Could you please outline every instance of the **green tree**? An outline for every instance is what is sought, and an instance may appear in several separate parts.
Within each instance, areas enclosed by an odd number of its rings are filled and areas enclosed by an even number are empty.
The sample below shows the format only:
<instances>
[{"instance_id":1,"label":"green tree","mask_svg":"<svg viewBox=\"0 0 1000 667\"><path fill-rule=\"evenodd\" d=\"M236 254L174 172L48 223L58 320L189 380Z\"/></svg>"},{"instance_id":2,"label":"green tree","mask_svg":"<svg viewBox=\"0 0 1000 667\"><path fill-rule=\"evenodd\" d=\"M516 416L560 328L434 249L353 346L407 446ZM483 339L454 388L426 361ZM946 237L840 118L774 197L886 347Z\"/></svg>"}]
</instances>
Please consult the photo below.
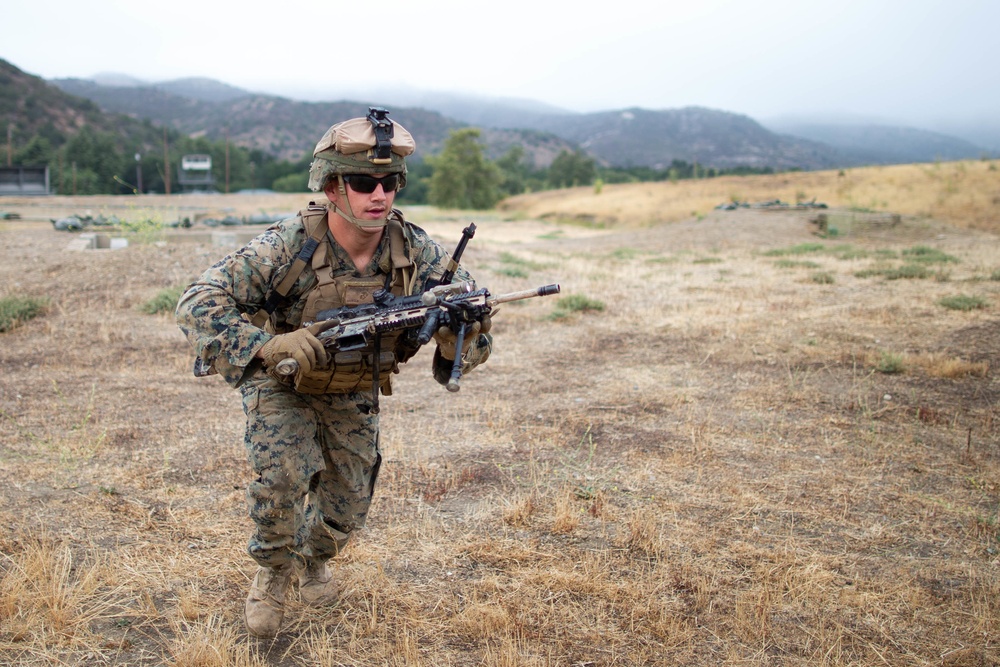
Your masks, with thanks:
<instances>
[{"instance_id":1,"label":"green tree","mask_svg":"<svg viewBox=\"0 0 1000 667\"><path fill-rule=\"evenodd\" d=\"M557 188L572 187L582 185L591 185L596 175L596 165L593 159L580 151L570 152L563 149L549 167L548 180L551 186Z\"/></svg>"},{"instance_id":2,"label":"green tree","mask_svg":"<svg viewBox=\"0 0 1000 667\"><path fill-rule=\"evenodd\" d=\"M407 167L406 186L397 193L396 201L416 205L428 203L429 185L433 172L433 168L427 160L420 159L407 160Z\"/></svg>"},{"instance_id":3,"label":"green tree","mask_svg":"<svg viewBox=\"0 0 1000 667\"><path fill-rule=\"evenodd\" d=\"M442 207L484 210L492 207L502 198L499 187L502 177L499 168L485 157L483 146L479 143L480 131L474 128L467 128L451 132L440 154L431 160L433 169L428 198L431 204Z\"/></svg>"},{"instance_id":4,"label":"green tree","mask_svg":"<svg viewBox=\"0 0 1000 667\"><path fill-rule=\"evenodd\" d=\"M516 144L495 162L502 175L502 180L499 187L504 196L511 196L523 193L527 190L532 174L532 168L525 158L526 153L524 147Z\"/></svg>"},{"instance_id":5,"label":"green tree","mask_svg":"<svg viewBox=\"0 0 1000 667\"><path fill-rule=\"evenodd\" d=\"M85 126L64 145L62 164L68 178L63 179L68 190L67 194L94 194L115 193L121 190L114 177L123 172L123 154L116 144L114 136L92 130L89 126Z\"/></svg>"},{"instance_id":6,"label":"green tree","mask_svg":"<svg viewBox=\"0 0 1000 667\"><path fill-rule=\"evenodd\" d=\"M50 164L53 160L54 154L51 143L47 138L39 135L34 135L26 145L15 153L13 157L13 162L20 165L43 166Z\"/></svg>"},{"instance_id":7,"label":"green tree","mask_svg":"<svg viewBox=\"0 0 1000 667\"><path fill-rule=\"evenodd\" d=\"M272 182L271 189L277 192L290 193L297 193L308 192L308 180L309 176L307 172L296 174L290 174L277 178Z\"/></svg>"}]
</instances>

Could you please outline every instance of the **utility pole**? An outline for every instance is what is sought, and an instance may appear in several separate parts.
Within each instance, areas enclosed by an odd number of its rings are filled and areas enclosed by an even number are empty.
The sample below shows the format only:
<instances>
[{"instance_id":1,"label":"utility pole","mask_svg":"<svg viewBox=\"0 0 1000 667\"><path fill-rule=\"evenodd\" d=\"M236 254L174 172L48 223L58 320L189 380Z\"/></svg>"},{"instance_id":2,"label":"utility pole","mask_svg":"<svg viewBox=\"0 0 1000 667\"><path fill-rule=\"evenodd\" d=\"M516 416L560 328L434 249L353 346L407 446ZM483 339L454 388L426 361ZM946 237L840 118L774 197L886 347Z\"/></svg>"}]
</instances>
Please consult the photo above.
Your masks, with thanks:
<instances>
[{"instance_id":1,"label":"utility pole","mask_svg":"<svg viewBox=\"0 0 1000 667\"><path fill-rule=\"evenodd\" d=\"M170 196L171 192L170 166L169 157L169 152L167 140L167 131L165 126L163 130L164 158L164 174L165 194Z\"/></svg>"},{"instance_id":2,"label":"utility pole","mask_svg":"<svg viewBox=\"0 0 1000 667\"><path fill-rule=\"evenodd\" d=\"M141 194L143 190L142 178L141 159L141 154L138 152L135 153L136 168L137 194Z\"/></svg>"},{"instance_id":3,"label":"utility pole","mask_svg":"<svg viewBox=\"0 0 1000 667\"><path fill-rule=\"evenodd\" d=\"M7 166L10 167L12 166L12 145L13 123L8 122L7 131Z\"/></svg>"},{"instance_id":4,"label":"utility pole","mask_svg":"<svg viewBox=\"0 0 1000 667\"><path fill-rule=\"evenodd\" d=\"M226 125L225 140L225 194L229 194L230 178L230 165L229 142L229 129Z\"/></svg>"}]
</instances>

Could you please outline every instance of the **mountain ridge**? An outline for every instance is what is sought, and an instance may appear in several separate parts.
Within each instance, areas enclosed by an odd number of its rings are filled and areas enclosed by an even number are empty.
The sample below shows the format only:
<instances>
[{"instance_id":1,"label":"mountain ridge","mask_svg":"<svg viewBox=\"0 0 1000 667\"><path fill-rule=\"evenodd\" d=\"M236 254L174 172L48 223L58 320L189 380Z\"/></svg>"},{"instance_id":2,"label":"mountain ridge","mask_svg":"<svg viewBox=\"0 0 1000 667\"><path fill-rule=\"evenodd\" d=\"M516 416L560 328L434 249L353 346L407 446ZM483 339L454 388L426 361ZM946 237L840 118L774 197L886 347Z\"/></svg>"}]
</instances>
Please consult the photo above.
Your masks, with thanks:
<instances>
[{"instance_id":1,"label":"mountain ridge","mask_svg":"<svg viewBox=\"0 0 1000 667\"><path fill-rule=\"evenodd\" d=\"M668 110L626 109L585 113L570 112L527 100L503 102L498 99L409 91L412 99L422 102L418 107L397 107L390 98L377 98L376 105L393 106L413 134L423 134L423 155L435 154L450 131L466 125L479 126L494 158L511 146L527 142L529 158L537 166L544 167L562 150L580 149L605 166L666 168L675 160L720 168L816 169L983 157L988 151L956 137L912 128L869 126L862 135L861 130L836 132L823 125L766 126L746 115L694 106ZM332 119L364 114L368 104L354 101L308 102L248 91L212 79L193 77L155 83L132 80L126 85L105 85L94 79L54 79L50 83L71 94L91 100L106 110L162 123L186 133L217 139L227 136L239 144L290 160L302 159ZM101 80L114 81L113 74L104 73Z\"/></svg>"}]
</instances>

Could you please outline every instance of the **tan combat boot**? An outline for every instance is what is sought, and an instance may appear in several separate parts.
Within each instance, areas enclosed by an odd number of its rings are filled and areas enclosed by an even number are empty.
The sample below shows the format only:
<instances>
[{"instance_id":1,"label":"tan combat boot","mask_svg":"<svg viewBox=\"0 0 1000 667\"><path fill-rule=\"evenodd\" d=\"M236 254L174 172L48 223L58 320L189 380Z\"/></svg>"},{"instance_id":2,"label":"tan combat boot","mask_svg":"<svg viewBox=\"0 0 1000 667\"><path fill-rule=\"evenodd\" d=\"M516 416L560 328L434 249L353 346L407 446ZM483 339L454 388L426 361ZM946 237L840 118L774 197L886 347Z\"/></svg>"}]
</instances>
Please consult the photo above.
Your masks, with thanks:
<instances>
[{"instance_id":1,"label":"tan combat boot","mask_svg":"<svg viewBox=\"0 0 1000 667\"><path fill-rule=\"evenodd\" d=\"M276 568L260 567L251 586L245 607L245 623L250 634L260 637L271 637L277 634L283 619L285 594L292 572L291 564Z\"/></svg>"},{"instance_id":2,"label":"tan combat boot","mask_svg":"<svg viewBox=\"0 0 1000 667\"><path fill-rule=\"evenodd\" d=\"M339 594L338 587L325 561L308 561L305 568L300 574L299 581L300 598L303 603L312 606L317 606L330 603L336 600Z\"/></svg>"}]
</instances>

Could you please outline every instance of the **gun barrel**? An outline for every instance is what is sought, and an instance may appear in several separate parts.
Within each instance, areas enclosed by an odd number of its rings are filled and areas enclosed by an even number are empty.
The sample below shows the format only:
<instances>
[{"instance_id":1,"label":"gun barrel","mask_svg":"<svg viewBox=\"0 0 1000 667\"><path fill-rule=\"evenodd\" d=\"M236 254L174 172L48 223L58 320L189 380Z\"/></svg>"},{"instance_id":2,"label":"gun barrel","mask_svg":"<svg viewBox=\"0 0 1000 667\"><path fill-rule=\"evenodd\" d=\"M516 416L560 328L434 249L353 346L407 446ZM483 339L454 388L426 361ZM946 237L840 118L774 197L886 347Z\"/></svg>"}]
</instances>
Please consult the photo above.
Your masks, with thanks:
<instances>
[{"instance_id":1,"label":"gun barrel","mask_svg":"<svg viewBox=\"0 0 1000 667\"><path fill-rule=\"evenodd\" d=\"M527 290L500 295L490 300L494 304L499 304L519 300L536 297L546 296L560 293L561 289L560 284L552 284Z\"/></svg>"}]
</instances>

